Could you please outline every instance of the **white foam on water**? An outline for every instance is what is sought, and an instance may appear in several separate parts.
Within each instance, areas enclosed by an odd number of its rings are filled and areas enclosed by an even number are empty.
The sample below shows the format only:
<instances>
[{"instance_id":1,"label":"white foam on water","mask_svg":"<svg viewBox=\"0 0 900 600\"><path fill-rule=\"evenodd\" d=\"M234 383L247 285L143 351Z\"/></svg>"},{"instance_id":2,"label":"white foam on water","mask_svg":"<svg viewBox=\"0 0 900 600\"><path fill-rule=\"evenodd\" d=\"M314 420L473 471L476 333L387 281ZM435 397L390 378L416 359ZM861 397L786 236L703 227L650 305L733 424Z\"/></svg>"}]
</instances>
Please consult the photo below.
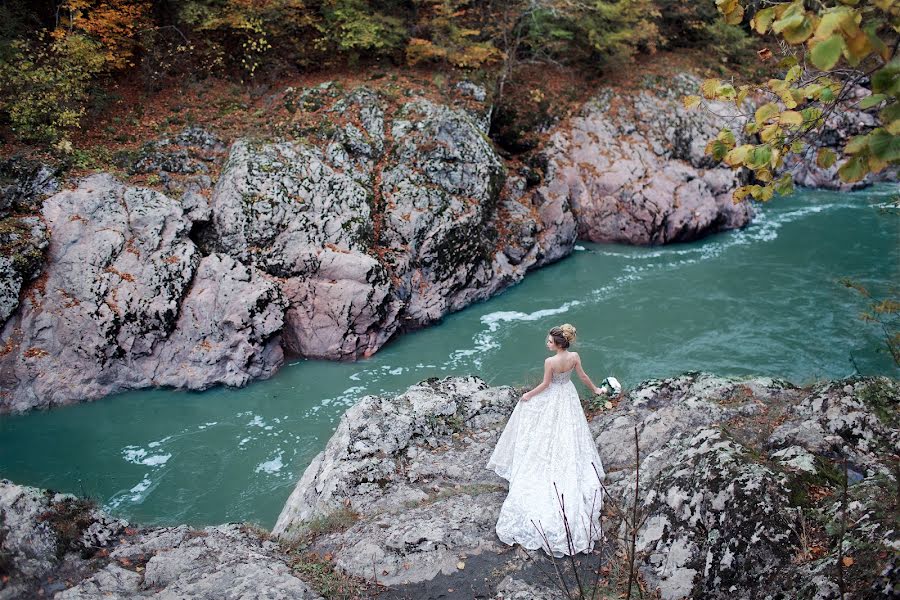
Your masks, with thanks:
<instances>
[{"instance_id":1,"label":"white foam on water","mask_svg":"<svg viewBox=\"0 0 900 600\"><path fill-rule=\"evenodd\" d=\"M584 251L587 249L583 246L579 245L575 245L573 249L575 250L573 251Z\"/></svg>"},{"instance_id":2,"label":"white foam on water","mask_svg":"<svg viewBox=\"0 0 900 600\"><path fill-rule=\"evenodd\" d=\"M238 444L239 447L243 447L246 443L252 440L254 438L248 437L244 437L246 438L241 439Z\"/></svg>"},{"instance_id":3,"label":"white foam on water","mask_svg":"<svg viewBox=\"0 0 900 600\"><path fill-rule=\"evenodd\" d=\"M162 454L148 455L147 450L136 446L126 446L122 451L123 459L134 464L139 464L156 467L164 464L173 456L170 454Z\"/></svg>"},{"instance_id":4,"label":"white foam on water","mask_svg":"<svg viewBox=\"0 0 900 600\"><path fill-rule=\"evenodd\" d=\"M265 427L265 421L258 415L254 415L252 420L246 424L248 426Z\"/></svg>"},{"instance_id":5,"label":"white foam on water","mask_svg":"<svg viewBox=\"0 0 900 600\"><path fill-rule=\"evenodd\" d=\"M151 448L155 448L172 439L174 437L171 435L156 441L153 441L147 444L147 447Z\"/></svg>"},{"instance_id":6,"label":"white foam on water","mask_svg":"<svg viewBox=\"0 0 900 600\"><path fill-rule=\"evenodd\" d=\"M255 473L264 472L268 474L273 474L278 472L282 469L284 465L282 461L283 451L279 449L277 456L267 461L258 464L255 469Z\"/></svg>"},{"instance_id":7,"label":"white foam on water","mask_svg":"<svg viewBox=\"0 0 900 600\"><path fill-rule=\"evenodd\" d=\"M398 367L387 371L392 375L399 375L403 373L404 369L402 367Z\"/></svg>"},{"instance_id":8,"label":"white foam on water","mask_svg":"<svg viewBox=\"0 0 900 600\"><path fill-rule=\"evenodd\" d=\"M126 446L122 451L123 457L127 462L131 462L135 464L140 464L141 459L148 453L145 449L135 446Z\"/></svg>"},{"instance_id":9,"label":"white foam on water","mask_svg":"<svg viewBox=\"0 0 900 600\"><path fill-rule=\"evenodd\" d=\"M172 456L171 454L167 454L163 455L156 455L150 456L140 461L140 463L149 466L160 466L165 464Z\"/></svg>"},{"instance_id":10,"label":"white foam on water","mask_svg":"<svg viewBox=\"0 0 900 600\"><path fill-rule=\"evenodd\" d=\"M486 325L486 329L475 334L473 339L474 347L466 349L458 349L451 354L445 367L458 367L461 361L470 357L474 357L471 362L475 368L482 368L482 356L487 352L498 349L500 345L493 333L506 323L534 321L550 316L567 312L572 308L582 304L582 300L572 300L558 307L538 310L528 313L517 311L498 311L484 315L480 319L481 323Z\"/></svg>"},{"instance_id":11,"label":"white foam on water","mask_svg":"<svg viewBox=\"0 0 900 600\"><path fill-rule=\"evenodd\" d=\"M104 508L109 509L115 509L125 503L132 504L138 504L142 503L157 484L152 481L149 473L146 473L141 481L126 491L119 492L112 496L106 504Z\"/></svg>"}]
</instances>

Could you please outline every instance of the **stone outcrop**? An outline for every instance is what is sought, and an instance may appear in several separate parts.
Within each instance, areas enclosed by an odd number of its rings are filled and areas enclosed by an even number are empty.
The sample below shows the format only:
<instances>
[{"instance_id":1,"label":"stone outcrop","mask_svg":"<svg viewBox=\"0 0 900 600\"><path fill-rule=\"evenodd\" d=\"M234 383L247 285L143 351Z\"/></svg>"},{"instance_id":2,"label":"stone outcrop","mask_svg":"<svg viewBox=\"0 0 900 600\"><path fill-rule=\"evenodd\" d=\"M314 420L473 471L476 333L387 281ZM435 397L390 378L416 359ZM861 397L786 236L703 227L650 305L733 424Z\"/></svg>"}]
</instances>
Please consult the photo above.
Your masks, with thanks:
<instances>
[{"instance_id":1,"label":"stone outcrop","mask_svg":"<svg viewBox=\"0 0 900 600\"><path fill-rule=\"evenodd\" d=\"M546 164L544 182L534 193L552 204L569 204L577 222L579 238L593 241L649 245L693 240L718 231L742 227L751 221L754 212L748 203L732 204L731 191L740 184L732 169L717 166L703 153L707 140L714 138L722 126L729 126L738 134L743 123L736 116L733 123L703 111L688 111L681 103L682 96L698 89L700 81L689 74L680 74L630 94L615 93L610 89L603 89L582 108L581 112L558 128L542 152L542 161ZM721 104L715 107L716 113L728 115L728 106Z\"/></svg>"},{"instance_id":2,"label":"stone outcrop","mask_svg":"<svg viewBox=\"0 0 900 600\"><path fill-rule=\"evenodd\" d=\"M231 524L195 529L186 526L151 528L129 527L127 522L112 517L73 496L16 485L6 480L0 480L0 562L4 578L0 586L0 600L20 598L51 597L61 600L156 598L202 598L209 599L262 597L289 600L315 600L321 598L293 573L280 546L253 528L237 524Z\"/></svg>"},{"instance_id":3,"label":"stone outcrop","mask_svg":"<svg viewBox=\"0 0 900 600\"><path fill-rule=\"evenodd\" d=\"M0 165L0 381L0 413L93 398L121 390L152 386L202 389L217 384L239 385L270 374L282 363L282 350L307 358L354 359L372 355L395 335L437 322L447 314L486 299L519 282L528 271L568 256L578 238L649 245L685 241L748 223L753 213L750 203L734 205L729 198L738 182L733 171L713 165L703 146L725 123L738 133L741 122L727 123L703 111L685 111L680 99L700 82L684 73L626 94L602 89L575 117L560 125L540 153L543 178L530 166L512 174L488 138L490 112L483 88L463 81L438 100L427 90L392 88L390 84L345 89L334 81L303 90L288 89L269 98L292 113L279 125L280 139L240 138L230 145L204 129L194 126L118 157L132 176L163 189L162 193L119 183L110 175L93 176L62 192L53 172L38 165ZM839 138L857 131L848 125ZM40 199L55 193L41 210Z\"/></svg>"},{"instance_id":4,"label":"stone outcrop","mask_svg":"<svg viewBox=\"0 0 900 600\"><path fill-rule=\"evenodd\" d=\"M679 377L645 382L619 399L613 409L599 413L589 422L605 465L611 502L627 507L634 500L634 426L639 429L641 504L648 516L638 535L638 565L642 580L664 598L727 598L744 592L759 597L837 597L835 536L841 517L837 464L843 455L849 460L849 519L843 555L852 557L845 585L867 597L891 597L892 554L900 547L895 512L878 503L897 490L890 456L897 451L898 382L885 378L858 378L800 388L786 381L765 378L731 379L691 372ZM493 527L505 494L505 482L483 468L517 395L511 388L489 388L477 377L424 381L395 398L368 396L346 412L326 449L311 462L283 510L272 533L286 540L304 541L312 551L331 556L337 570L402 590L454 588L454 577L486 578L499 597L553 597L552 567L535 570L535 559L511 552L495 538ZM625 527L608 508L604 517L607 561Z\"/></svg>"},{"instance_id":5,"label":"stone outcrop","mask_svg":"<svg viewBox=\"0 0 900 600\"><path fill-rule=\"evenodd\" d=\"M64 599L155 597L248 598L265 588L274 599L317 597L295 574L314 574L332 581L352 581L362 597L397 598L558 598L562 579L573 591L578 585L567 559L551 565L546 555L503 545L493 529L507 484L484 466L520 393L509 387L490 387L476 376L425 380L397 396L367 396L345 413L328 445L309 465L285 506L271 534L233 523L196 530L186 527L134 528L75 498L0 481L0 574L10 577L0 585L0 599L39 594ZM583 582L594 582L594 569L602 568L599 586L610 595L621 593L626 569L622 551L627 528L616 507L631 510L636 480L634 438L636 426L640 456L639 510L643 513L636 544L640 586L663 599L788 598L839 598L838 560L843 559L846 597L893 598L900 591L896 573L900 537L896 512L899 381L883 377L858 377L800 387L783 380L764 378L724 378L697 372L642 383L588 419L607 472L602 544L576 564ZM844 457L847 461L847 502L842 502ZM843 521L843 554L837 548Z\"/></svg>"},{"instance_id":6,"label":"stone outcrop","mask_svg":"<svg viewBox=\"0 0 900 600\"><path fill-rule=\"evenodd\" d=\"M17 308L22 288L40 274L43 264L43 252L48 244L48 234L46 226L38 214L41 200L48 195L59 190L59 182L55 172L48 166L19 159L8 159L0 163L0 327Z\"/></svg>"},{"instance_id":7,"label":"stone outcrop","mask_svg":"<svg viewBox=\"0 0 900 600\"><path fill-rule=\"evenodd\" d=\"M344 359L372 355L395 333L424 326L476 301L485 299L524 277L525 271L568 254L574 241L574 227L552 238L545 231L556 230L513 185L505 186L506 168L488 138L483 97L475 86L459 88L460 97L441 104L414 94L402 103L366 86L347 91L338 84L330 82L303 91L288 90L281 101L297 116L289 128L294 138L278 142L236 141L212 196L215 245L223 252L278 277L290 305L285 318L284 345L291 352L314 358ZM563 252L550 247L561 240Z\"/></svg>"},{"instance_id":8,"label":"stone outcrop","mask_svg":"<svg viewBox=\"0 0 900 600\"><path fill-rule=\"evenodd\" d=\"M2 331L4 346L0 351L0 408L6 412L95 398L124 389L154 386L173 386L200 390L215 384L243 385L251 379L270 375L283 361L277 335L281 328L285 303L278 286L258 271L220 254L203 257L188 236L191 224L179 203L152 189L126 187L109 175L95 175L81 181L76 189L61 192L44 202L42 216L51 234L44 275L30 287L26 298Z\"/></svg>"}]
</instances>

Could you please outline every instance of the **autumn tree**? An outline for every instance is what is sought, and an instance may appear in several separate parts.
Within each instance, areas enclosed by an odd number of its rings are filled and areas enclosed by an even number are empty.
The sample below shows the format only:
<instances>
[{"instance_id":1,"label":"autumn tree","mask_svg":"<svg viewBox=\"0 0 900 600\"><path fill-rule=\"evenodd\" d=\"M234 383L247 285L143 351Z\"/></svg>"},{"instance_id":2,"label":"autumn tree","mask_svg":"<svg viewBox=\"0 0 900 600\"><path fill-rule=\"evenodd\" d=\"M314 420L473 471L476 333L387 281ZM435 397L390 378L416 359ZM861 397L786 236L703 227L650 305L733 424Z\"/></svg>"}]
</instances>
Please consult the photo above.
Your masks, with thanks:
<instances>
[{"instance_id":1,"label":"autumn tree","mask_svg":"<svg viewBox=\"0 0 900 600\"><path fill-rule=\"evenodd\" d=\"M820 134L830 114L850 108L868 109L878 107L881 126L848 140L840 157L827 148L820 148L815 159L819 167L828 168L841 159L838 175L845 182L861 181L868 173L877 173L900 161L900 59L896 55L900 37L900 7L895 0L827 0L805 3L801 0L786 2L763 2L760 8L750 16L751 5L735 0L716 0L718 8L727 24L740 24L749 18L749 25L756 34L772 38L783 45L783 76L760 83L741 84L714 79L704 81L700 90L703 99L733 102L741 111L750 95L767 98L749 117L744 132L758 137L758 143L736 144L735 133L725 128L707 146L707 153L731 167L751 170L756 181L735 190L734 201L749 197L768 201L775 193L788 194L793 190L793 178L788 171L776 177L789 154L802 155L808 144ZM872 94L860 100L852 93L860 85L869 85ZM692 108L702 103L701 96L685 97L685 105Z\"/></svg>"}]
</instances>

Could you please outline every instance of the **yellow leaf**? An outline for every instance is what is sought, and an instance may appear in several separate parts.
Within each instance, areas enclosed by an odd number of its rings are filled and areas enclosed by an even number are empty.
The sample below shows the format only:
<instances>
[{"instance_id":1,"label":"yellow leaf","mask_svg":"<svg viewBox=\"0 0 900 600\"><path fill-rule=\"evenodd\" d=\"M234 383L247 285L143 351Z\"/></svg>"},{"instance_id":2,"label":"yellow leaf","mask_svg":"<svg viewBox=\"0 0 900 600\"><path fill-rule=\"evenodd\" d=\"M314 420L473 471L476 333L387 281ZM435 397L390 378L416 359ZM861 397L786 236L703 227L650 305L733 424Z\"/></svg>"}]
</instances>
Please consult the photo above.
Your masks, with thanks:
<instances>
[{"instance_id":1,"label":"yellow leaf","mask_svg":"<svg viewBox=\"0 0 900 600\"><path fill-rule=\"evenodd\" d=\"M774 123L764 127L760 132L760 138L762 142L768 143L774 140L781 132L781 128L778 123Z\"/></svg>"},{"instance_id":2,"label":"yellow leaf","mask_svg":"<svg viewBox=\"0 0 900 600\"><path fill-rule=\"evenodd\" d=\"M700 104L701 100L700 96L692 95L687 95L689 96L684 96L682 100L683 104L686 109L691 109L696 107Z\"/></svg>"},{"instance_id":3,"label":"yellow leaf","mask_svg":"<svg viewBox=\"0 0 900 600\"><path fill-rule=\"evenodd\" d=\"M793 126L797 127L803 124L803 117L801 113L793 110L783 111L779 116L779 122L783 125L789 126Z\"/></svg>"},{"instance_id":4,"label":"yellow leaf","mask_svg":"<svg viewBox=\"0 0 900 600\"><path fill-rule=\"evenodd\" d=\"M779 114L780 110L777 104L773 103L766 103L758 108L755 113L755 119L758 125L762 125L770 119Z\"/></svg>"},{"instance_id":5,"label":"yellow leaf","mask_svg":"<svg viewBox=\"0 0 900 600\"><path fill-rule=\"evenodd\" d=\"M844 556L842 560L844 566L849 567L853 565L855 560L851 557L847 556Z\"/></svg>"},{"instance_id":6,"label":"yellow leaf","mask_svg":"<svg viewBox=\"0 0 900 600\"><path fill-rule=\"evenodd\" d=\"M704 98L709 99L714 99L717 90L721 82L717 79L708 79L703 81L700 87L701 92Z\"/></svg>"}]
</instances>

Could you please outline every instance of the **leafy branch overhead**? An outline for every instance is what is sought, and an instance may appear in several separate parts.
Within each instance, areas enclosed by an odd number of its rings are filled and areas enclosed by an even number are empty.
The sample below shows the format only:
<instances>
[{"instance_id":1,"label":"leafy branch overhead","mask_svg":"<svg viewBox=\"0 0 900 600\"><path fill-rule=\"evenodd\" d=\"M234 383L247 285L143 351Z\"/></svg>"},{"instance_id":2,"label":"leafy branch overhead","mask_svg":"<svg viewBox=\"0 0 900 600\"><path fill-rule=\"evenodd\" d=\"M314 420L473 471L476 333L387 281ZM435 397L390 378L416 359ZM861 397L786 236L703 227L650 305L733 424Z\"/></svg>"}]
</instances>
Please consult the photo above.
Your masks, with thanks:
<instances>
[{"instance_id":1,"label":"leafy branch overhead","mask_svg":"<svg viewBox=\"0 0 900 600\"><path fill-rule=\"evenodd\" d=\"M900 7L895 0L838 0L807 2L796 0L789 2L767 2L749 18L749 26L755 34L775 39L784 51L779 66L785 70L783 78L741 85L715 79L703 81L698 95L685 96L683 102L687 108L698 107L705 100L732 102L742 111L746 110L748 98L763 99L755 111L746 113L744 132L759 142L738 145L733 131L724 128L706 147L707 154L735 169L746 168L753 173L755 182L735 189L733 201L737 202L749 196L766 202L776 193L789 195L793 190L793 177L787 171L778 176L789 154L803 156L810 142L820 135L828 117L836 111L879 108L880 126L848 140L840 155L827 148L820 148L814 157L818 168L829 169L839 161L838 174L843 182L857 182L900 161L900 59L896 55L900 37ZM716 0L717 8L728 24L741 24L752 9L752 3L743 4L738 0ZM855 90L868 83L872 94L858 100ZM763 50L759 55L764 61L771 57L771 51Z\"/></svg>"}]
</instances>

